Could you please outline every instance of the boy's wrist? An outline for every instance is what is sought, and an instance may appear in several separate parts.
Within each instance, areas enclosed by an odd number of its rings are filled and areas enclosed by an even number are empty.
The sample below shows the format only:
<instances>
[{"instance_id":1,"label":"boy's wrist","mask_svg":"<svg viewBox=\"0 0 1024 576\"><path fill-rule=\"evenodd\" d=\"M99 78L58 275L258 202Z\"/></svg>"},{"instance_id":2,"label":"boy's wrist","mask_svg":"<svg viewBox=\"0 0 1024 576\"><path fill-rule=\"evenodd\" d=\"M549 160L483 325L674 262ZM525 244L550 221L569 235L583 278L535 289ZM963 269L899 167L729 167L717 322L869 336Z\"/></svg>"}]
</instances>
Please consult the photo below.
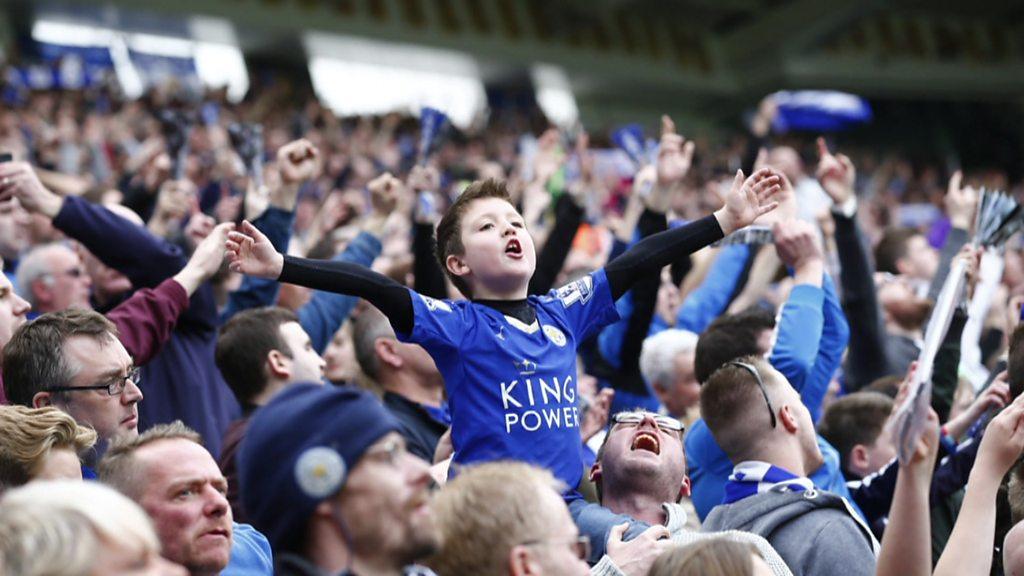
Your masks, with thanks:
<instances>
[{"instance_id":1,"label":"boy's wrist","mask_svg":"<svg viewBox=\"0 0 1024 576\"><path fill-rule=\"evenodd\" d=\"M735 224L729 214L727 209L723 207L713 213L723 233L723 236L727 236L735 230Z\"/></svg>"}]
</instances>

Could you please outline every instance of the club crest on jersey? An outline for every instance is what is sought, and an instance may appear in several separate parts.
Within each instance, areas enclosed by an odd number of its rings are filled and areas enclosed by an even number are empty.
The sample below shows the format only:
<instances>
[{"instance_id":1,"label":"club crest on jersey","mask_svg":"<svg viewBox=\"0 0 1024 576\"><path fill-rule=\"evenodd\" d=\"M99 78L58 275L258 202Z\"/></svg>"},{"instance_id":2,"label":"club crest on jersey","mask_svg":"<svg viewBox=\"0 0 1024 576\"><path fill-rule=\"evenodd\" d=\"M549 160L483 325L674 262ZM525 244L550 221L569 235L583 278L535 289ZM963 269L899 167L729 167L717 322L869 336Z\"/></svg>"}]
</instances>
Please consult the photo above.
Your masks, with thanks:
<instances>
[{"instance_id":1,"label":"club crest on jersey","mask_svg":"<svg viewBox=\"0 0 1024 576\"><path fill-rule=\"evenodd\" d=\"M563 332L555 326L546 325L542 327L544 333L552 343L559 347L564 347L567 342L566 338Z\"/></svg>"},{"instance_id":2,"label":"club crest on jersey","mask_svg":"<svg viewBox=\"0 0 1024 576\"><path fill-rule=\"evenodd\" d=\"M577 302L584 303L588 302L593 295L593 281L591 276L586 276L577 280L558 289L556 293L557 297L562 301L564 307L568 307Z\"/></svg>"},{"instance_id":3,"label":"club crest on jersey","mask_svg":"<svg viewBox=\"0 0 1024 576\"><path fill-rule=\"evenodd\" d=\"M531 375L535 373L538 367L536 362L524 358L523 360L519 361L514 360L513 362L517 371L522 375Z\"/></svg>"},{"instance_id":4,"label":"club crest on jersey","mask_svg":"<svg viewBox=\"0 0 1024 576\"><path fill-rule=\"evenodd\" d=\"M441 310L445 312L452 312L451 307L445 302L423 295L419 295L429 311L434 312Z\"/></svg>"}]
</instances>

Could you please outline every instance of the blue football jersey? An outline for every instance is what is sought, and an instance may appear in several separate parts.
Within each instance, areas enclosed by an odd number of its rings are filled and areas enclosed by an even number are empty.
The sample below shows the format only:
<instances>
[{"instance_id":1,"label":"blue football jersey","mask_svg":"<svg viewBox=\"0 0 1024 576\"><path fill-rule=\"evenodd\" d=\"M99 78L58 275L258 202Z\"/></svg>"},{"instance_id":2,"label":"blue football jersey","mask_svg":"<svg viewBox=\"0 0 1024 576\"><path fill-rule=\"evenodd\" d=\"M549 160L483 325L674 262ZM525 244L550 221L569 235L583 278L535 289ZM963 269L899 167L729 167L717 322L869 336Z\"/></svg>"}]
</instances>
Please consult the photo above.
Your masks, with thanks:
<instances>
[{"instance_id":1,"label":"blue football jersey","mask_svg":"<svg viewBox=\"0 0 1024 576\"><path fill-rule=\"evenodd\" d=\"M542 296L530 296L527 301L536 311L536 321L529 326L488 306L467 301L436 300L413 292L414 326L411 335L398 334L401 340L421 345L431 355L445 381L452 421L453 473L459 465L506 459L526 461L547 468L571 490L579 484L583 466L577 393L576 353L578 344L618 317L604 271L600 270Z\"/></svg>"}]
</instances>

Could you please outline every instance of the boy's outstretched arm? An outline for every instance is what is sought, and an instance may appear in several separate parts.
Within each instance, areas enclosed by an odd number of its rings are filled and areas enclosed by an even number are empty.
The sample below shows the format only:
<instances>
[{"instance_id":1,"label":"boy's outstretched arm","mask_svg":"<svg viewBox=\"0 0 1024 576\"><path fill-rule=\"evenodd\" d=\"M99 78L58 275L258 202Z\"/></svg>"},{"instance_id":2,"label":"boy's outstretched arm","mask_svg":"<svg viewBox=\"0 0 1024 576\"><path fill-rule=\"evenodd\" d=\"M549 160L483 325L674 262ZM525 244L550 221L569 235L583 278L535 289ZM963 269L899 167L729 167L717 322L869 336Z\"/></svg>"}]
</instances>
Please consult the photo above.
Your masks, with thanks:
<instances>
[{"instance_id":1,"label":"boy's outstretched arm","mask_svg":"<svg viewBox=\"0 0 1024 576\"><path fill-rule=\"evenodd\" d=\"M244 274L274 279L315 289L351 295L365 299L387 316L396 331L409 334L413 327L413 309L410 292L400 283L360 265L339 261L324 261L285 256L276 251L268 238L247 221L242 223L240 230L230 233L226 242L227 254L231 269ZM373 200L375 205L370 219L387 217L396 199L385 191L382 196L375 196Z\"/></svg>"},{"instance_id":2,"label":"boy's outstretched arm","mask_svg":"<svg viewBox=\"0 0 1024 576\"><path fill-rule=\"evenodd\" d=\"M605 268L613 299L617 299L628 290L636 279L672 263L681 253L691 253L754 221L757 217L775 209L779 204L771 199L781 190L779 175L770 168L759 170L744 180L742 171L738 171L724 206L711 215L684 226L653 235L639 242L623 254L608 264Z\"/></svg>"}]
</instances>

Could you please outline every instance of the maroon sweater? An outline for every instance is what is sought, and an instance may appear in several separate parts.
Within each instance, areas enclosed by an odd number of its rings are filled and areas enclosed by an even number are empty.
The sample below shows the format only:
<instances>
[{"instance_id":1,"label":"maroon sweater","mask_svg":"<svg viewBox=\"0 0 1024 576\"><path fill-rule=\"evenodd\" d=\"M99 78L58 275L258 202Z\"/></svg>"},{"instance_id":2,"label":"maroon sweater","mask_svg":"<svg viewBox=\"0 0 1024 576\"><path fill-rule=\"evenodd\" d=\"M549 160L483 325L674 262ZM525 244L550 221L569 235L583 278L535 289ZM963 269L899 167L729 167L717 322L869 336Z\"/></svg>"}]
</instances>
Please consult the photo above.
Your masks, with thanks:
<instances>
[{"instance_id":1,"label":"maroon sweater","mask_svg":"<svg viewBox=\"0 0 1024 576\"><path fill-rule=\"evenodd\" d=\"M120 341L132 358L136 366L143 366L159 353L163 346L169 339L180 315L189 305L189 299L183 287L171 277L154 288L144 288L136 291L126 300L108 312L106 316L117 328ZM0 405L8 404L2 384L2 374L0 374Z\"/></svg>"}]
</instances>

